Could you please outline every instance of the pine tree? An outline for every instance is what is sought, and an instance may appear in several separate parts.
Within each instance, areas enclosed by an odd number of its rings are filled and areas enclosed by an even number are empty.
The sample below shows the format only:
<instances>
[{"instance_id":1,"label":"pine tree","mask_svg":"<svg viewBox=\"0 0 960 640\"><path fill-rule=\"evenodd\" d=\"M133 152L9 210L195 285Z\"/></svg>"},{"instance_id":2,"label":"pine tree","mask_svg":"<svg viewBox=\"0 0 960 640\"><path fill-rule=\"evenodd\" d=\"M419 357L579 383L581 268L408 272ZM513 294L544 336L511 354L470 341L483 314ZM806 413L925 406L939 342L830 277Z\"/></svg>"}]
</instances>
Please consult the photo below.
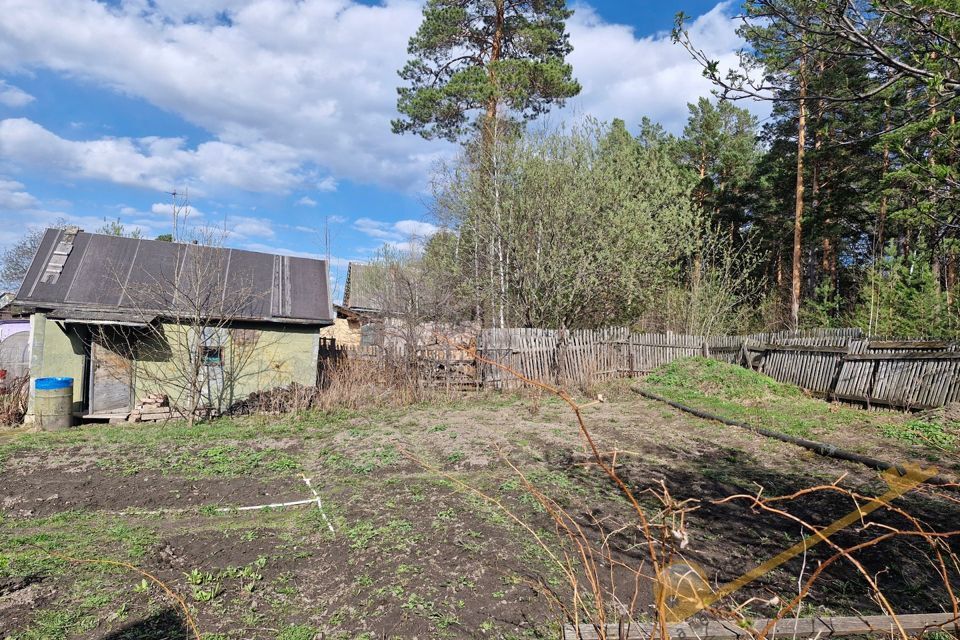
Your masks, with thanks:
<instances>
[{"instance_id":1,"label":"pine tree","mask_svg":"<svg viewBox=\"0 0 960 640\"><path fill-rule=\"evenodd\" d=\"M760 152L757 134L757 119L746 110L728 101L720 101L715 106L708 98L700 98L697 104L688 104L689 116L680 144L682 161L695 172L699 181L694 191L694 200L710 217L713 224L729 231L734 237L748 221L746 195Z\"/></svg>"},{"instance_id":2,"label":"pine tree","mask_svg":"<svg viewBox=\"0 0 960 640\"><path fill-rule=\"evenodd\" d=\"M428 0L423 10L424 20L407 47L411 58L399 73L410 84L399 88L398 111L404 116L392 122L394 133L414 132L428 138L439 137L455 141L470 132L471 115L480 114L480 122L488 127L502 119L530 119L544 113L553 105L562 105L565 99L577 95L581 88L565 58L572 50L564 22L572 15L564 0Z\"/></svg>"}]
</instances>

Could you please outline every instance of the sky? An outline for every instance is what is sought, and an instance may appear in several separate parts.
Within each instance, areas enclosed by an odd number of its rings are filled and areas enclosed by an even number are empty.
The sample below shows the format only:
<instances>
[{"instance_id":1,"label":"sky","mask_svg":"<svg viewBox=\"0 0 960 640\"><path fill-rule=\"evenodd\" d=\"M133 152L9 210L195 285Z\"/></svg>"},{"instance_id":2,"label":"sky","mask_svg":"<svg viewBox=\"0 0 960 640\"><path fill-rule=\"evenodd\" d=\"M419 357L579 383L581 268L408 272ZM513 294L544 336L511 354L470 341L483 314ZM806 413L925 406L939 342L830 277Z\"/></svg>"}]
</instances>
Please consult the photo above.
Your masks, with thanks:
<instances>
[{"instance_id":1,"label":"sky","mask_svg":"<svg viewBox=\"0 0 960 640\"><path fill-rule=\"evenodd\" d=\"M30 230L62 218L91 232L114 220L151 238L170 231L172 191L188 194L193 222L226 228L229 247L319 257L331 254L335 277L341 277L347 261L370 259L385 242L400 247L437 229L429 213L431 170L458 152L455 144L390 133L390 120L395 117L397 70L406 62L406 43L420 23L422 4L414 0L0 0L0 249ZM731 64L738 46L732 4L689 0L595 0L573 3L568 29L574 50L568 59L584 91L544 119L548 127L592 116L607 121L619 117L635 130L644 115L680 134L687 115L686 105L711 89L683 48L670 42L669 31L679 10L691 17L692 38L714 58Z\"/></svg>"}]
</instances>

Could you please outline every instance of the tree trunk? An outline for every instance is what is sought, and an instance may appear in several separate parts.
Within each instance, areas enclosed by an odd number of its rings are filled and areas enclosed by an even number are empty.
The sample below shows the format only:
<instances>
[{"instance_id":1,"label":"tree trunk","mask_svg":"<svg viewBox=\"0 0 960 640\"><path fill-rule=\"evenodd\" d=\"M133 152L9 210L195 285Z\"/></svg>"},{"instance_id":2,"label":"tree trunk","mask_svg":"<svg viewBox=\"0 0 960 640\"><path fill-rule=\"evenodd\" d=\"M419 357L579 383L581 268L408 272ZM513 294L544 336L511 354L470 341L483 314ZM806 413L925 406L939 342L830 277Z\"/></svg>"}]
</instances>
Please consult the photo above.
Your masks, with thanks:
<instances>
[{"instance_id":1,"label":"tree trunk","mask_svg":"<svg viewBox=\"0 0 960 640\"><path fill-rule=\"evenodd\" d=\"M799 85L797 159L793 244L793 255L791 297L791 312L790 321L792 330L797 330L799 326L799 318L802 278L802 227L804 207L804 167L806 136L806 126L807 108L806 103L807 89L806 66L805 57L801 57L798 78Z\"/></svg>"},{"instance_id":2,"label":"tree trunk","mask_svg":"<svg viewBox=\"0 0 960 640\"><path fill-rule=\"evenodd\" d=\"M952 309L955 301L954 298L954 291L957 281L957 256L951 253L947 255L946 270L945 278L947 302L948 308Z\"/></svg>"},{"instance_id":3,"label":"tree trunk","mask_svg":"<svg viewBox=\"0 0 960 640\"><path fill-rule=\"evenodd\" d=\"M494 28L487 70L489 83L493 89L487 102L483 128L482 153L489 182L493 217L489 249L491 285L490 298L491 316L499 320L499 326L503 327L505 322L505 289L506 277L502 242L502 216L499 191L497 146L499 129L498 117L499 93L496 89L498 80L495 65L501 59L505 24L505 0L495 0Z\"/></svg>"}]
</instances>

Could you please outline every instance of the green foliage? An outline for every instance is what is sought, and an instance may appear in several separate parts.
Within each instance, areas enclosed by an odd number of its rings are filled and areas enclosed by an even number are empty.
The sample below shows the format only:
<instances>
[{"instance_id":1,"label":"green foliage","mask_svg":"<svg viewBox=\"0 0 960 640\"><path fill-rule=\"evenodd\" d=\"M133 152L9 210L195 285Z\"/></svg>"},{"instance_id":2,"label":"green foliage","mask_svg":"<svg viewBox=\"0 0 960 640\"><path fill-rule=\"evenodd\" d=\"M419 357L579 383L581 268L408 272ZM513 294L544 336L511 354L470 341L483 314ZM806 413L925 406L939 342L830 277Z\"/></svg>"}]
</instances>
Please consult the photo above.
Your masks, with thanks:
<instances>
[{"instance_id":1,"label":"green foliage","mask_svg":"<svg viewBox=\"0 0 960 640\"><path fill-rule=\"evenodd\" d=\"M291 625L281 630L276 636L276 640L313 640L320 633L317 629L308 625Z\"/></svg>"},{"instance_id":2,"label":"green foliage","mask_svg":"<svg viewBox=\"0 0 960 640\"><path fill-rule=\"evenodd\" d=\"M410 535L414 527L409 521L401 519L389 520L384 526L377 526L369 521L361 520L345 528L344 533L350 541L350 548L354 550L365 549L375 547L381 551L404 551L414 542L414 536Z\"/></svg>"},{"instance_id":3,"label":"green foliage","mask_svg":"<svg viewBox=\"0 0 960 640\"><path fill-rule=\"evenodd\" d=\"M805 396L799 387L777 382L771 378L739 366L703 358L684 358L660 367L644 379L651 391L665 398L727 418L802 437L830 436L831 432L847 432L855 428L866 428L871 432L926 448L931 456L939 457L943 451L955 451L960 438L960 424L938 417L915 418L908 414L888 414L869 412L849 406L831 404L819 399Z\"/></svg>"},{"instance_id":4,"label":"green foliage","mask_svg":"<svg viewBox=\"0 0 960 640\"><path fill-rule=\"evenodd\" d=\"M700 98L697 104L687 104L690 114L680 142L681 159L696 175L699 181L693 193L694 200L706 211L710 213L713 224L738 231L746 221L745 200L760 152L757 130L757 119L746 110L728 101L721 101L714 105L708 98Z\"/></svg>"},{"instance_id":5,"label":"green foliage","mask_svg":"<svg viewBox=\"0 0 960 640\"><path fill-rule=\"evenodd\" d=\"M918 252L907 256L898 255L895 245L891 242L888 246L884 259L868 269L859 303L854 313L854 322L870 335L914 337L955 337L959 326L957 314L949 310L946 293L940 290L925 253Z\"/></svg>"},{"instance_id":6,"label":"green foliage","mask_svg":"<svg viewBox=\"0 0 960 640\"><path fill-rule=\"evenodd\" d=\"M684 390L692 390L726 399L757 399L774 397L795 398L801 395L799 388L777 382L769 377L745 368L711 359L696 357L679 359L660 367L645 379L648 384L660 387Z\"/></svg>"},{"instance_id":7,"label":"green foliage","mask_svg":"<svg viewBox=\"0 0 960 640\"><path fill-rule=\"evenodd\" d=\"M743 160L747 146L730 145L740 150L735 167L744 169L742 198L731 200L729 209L713 204L712 159L723 129L720 111L704 101L691 109L691 122L685 133L685 159L704 176L696 193L716 222L734 221L730 229L751 229L770 258L766 273L781 286L767 297L781 305L794 277L801 279L802 321L809 326L834 326L852 313L867 327L879 326L878 332L956 335L957 308L946 309L938 295L957 288L960 263L960 236L956 222L960 213L960 124L956 118L960 95L957 58L960 53L955 36L960 25L954 0L934 0L911 3L905 13L900 3L782 0L746 0L738 33L745 43L735 67L727 69L694 43L681 15L673 35L698 61L723 98L754 98L772 102L772 115L762 130L766 151L752 169ZM802 213L799 237L795 245L790 215L797 206ZM774 328L782 328L783 308L768 313ZM901 277L891 259L907 262L909 278ZM793 249L801 253L795 276L791 275ZM895 239L895 254L883 252L889 239ZM805 141L803 162L797 149L801 132ZM883 287L888 304L875 299ZM906 319L916 312L920 314L915 322Z\"/></svg>"},{"instance_id":8,"label":"green foliage","mask_svg":"<svg viewBox=\"0 0 960 640\"><path fill-rule=\"evenodd\" d=\"M257 474L278 475L287 475L300 469L300 463L294 458L283 451L271 449L256 450L231 444L218 444L218 445L196 451L187 451L163 452L152 458L132 463L124 457L118 459L109 457L101 460L100 466L135 474L142 468L155 469L164 474L178 475L190 478L198 478L214 476L244 476Z\"/></svg>"},{"instance_id":9,"label":"green foliage","mask_svg":"<svg viewBox=\"0 0 960 640\"><path fill-rule=\"evenodd\" d=\"M572 67L563 60L571 50L564 23L573 13L565 7L565 0L545 0L509 2L502 0L427 0L423 10L423 22L409 42L408 51L411 57L399 74L410 85L398 88L398 110L403 117L392 122L395 133L414 132L427 138L440 137L454 140L468 133L471 113L483 111L485 119L494 121L504 117L533 118L580 92L580 85L572 78Z\"/></svg>"},{"instance_id":10,"label":"green foliage","mask_svg":"<svg viewBox=\"0 0 960 640\"><path fill-rule=\"evenodd\" d=\"M801 309L801 326L815 328L845 326L845 319L841 317L842 301L832 283L829 279L825 279L816 288L813 296L806 299Z\"/></svg>"},{"instance_id":11,"label":"green foliage","mask_svg":"<svg viewBox=\"0 0 960 640\"><path fill-rule=\"evenodd\" d=\"M655 304L659 294L671 283L694 242L698 221L690 196L695 180L677 160L677 140L646 119L637 137L631 136L621 120L606 126L589 120L568 130L538 131L497 143L497 176L491 177L475 156L467 152L437 180L435 189L437 214L458 234L450 288L458 288L490 325L580 328L632 322ZM491 187L498 193L498 208L489 207Z\"/></svg>"},{"instance_id":12,"label":"green foliage","mask_svg":"<svg viewBox=\"0 0 960 640\"><path fill-rule=\"evenodd\" d=\"M691 358L675 361L658 369L646 379L652 391L669 399L731 419L738 420L793 435L808 437L826 433L869 418L853 408L834 408L820 400L805 397L798 387L776 382L771 378L735 365L702 358Z\"/></svg>"},{"instance_id":13,"label":"green foliage","mask_svg":"<svg viewBox=\"0 0 960 640\"><path fill-rule=\"evenodd\" d=\"M104 224L94 232L99 234L138 239L142 237L142 233L139 228L129 229L119 219L113 220L104 220Z\"/></svg>"}]
</instances>

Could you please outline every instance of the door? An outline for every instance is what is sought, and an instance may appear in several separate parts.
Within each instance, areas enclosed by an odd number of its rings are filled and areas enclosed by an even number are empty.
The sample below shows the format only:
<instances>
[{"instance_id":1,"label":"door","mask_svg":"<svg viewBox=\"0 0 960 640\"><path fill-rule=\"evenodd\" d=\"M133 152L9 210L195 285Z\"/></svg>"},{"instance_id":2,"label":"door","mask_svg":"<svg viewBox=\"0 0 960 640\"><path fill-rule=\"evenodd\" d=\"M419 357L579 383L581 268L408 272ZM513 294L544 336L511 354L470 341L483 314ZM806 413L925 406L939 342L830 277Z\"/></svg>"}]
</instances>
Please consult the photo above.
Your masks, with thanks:
<instances>
[{"instance_id":1,"label":"door","mask_svg":"<svg viewBox=\"0 0 960 640\"><path fill-rule=\"evenodd\" d=\"M117 414L128 413L131 409L132 383L132 368L130 360L106 347L98 342L94 342L91 349L90 364L91 368L90 379L92 388L91 393L90 414Z\"/></svg>"}]
</instances>

